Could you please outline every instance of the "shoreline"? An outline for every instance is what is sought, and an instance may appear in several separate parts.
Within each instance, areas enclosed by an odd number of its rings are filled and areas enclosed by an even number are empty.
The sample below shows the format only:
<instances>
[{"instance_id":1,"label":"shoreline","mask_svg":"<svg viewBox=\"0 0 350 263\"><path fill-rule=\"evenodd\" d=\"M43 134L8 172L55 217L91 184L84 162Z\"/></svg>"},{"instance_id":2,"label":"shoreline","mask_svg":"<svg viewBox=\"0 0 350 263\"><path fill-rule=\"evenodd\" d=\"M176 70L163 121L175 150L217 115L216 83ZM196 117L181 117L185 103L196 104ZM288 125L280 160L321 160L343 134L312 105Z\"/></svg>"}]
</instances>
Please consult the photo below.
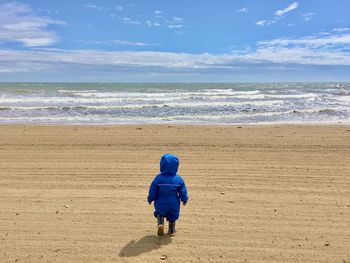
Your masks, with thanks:
<instances>
[{"instance_id":1,"label":"shoreline","mask_svg":"<svg viewBox=\"0 0 350 263\"><path fill-rule=\"evenodd\" d=\"M0 123L0 127L3 126L44 126L42 127L49 126L75 126L80 127L78 126L84 127L89 126L104 127L102 126L110 127L141 126L191 126L206 127L204 126L213 127L227 127L246 126L257 127L261 126L263 127L268 126L272 127L277 126L320 126L320 127L327 126L350 126L350 121L348 122L331 122L327 123L321 122L285 122L253 123L227 123L229 124L221 123L191 123L193 124L185 123L109 123L49 123Z\"/></svg>"}]
</instances>

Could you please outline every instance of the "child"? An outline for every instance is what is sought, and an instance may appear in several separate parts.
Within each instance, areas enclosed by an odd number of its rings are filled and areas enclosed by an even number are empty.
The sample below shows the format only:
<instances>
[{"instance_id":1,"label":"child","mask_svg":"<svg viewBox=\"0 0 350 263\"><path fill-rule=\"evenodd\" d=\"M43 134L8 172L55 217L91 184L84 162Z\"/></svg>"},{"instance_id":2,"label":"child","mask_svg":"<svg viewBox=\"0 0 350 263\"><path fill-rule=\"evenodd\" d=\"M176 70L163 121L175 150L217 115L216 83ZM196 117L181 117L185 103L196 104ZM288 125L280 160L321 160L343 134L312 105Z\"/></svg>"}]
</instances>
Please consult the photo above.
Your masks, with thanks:
<instances>
[{"instance_id":1,"label":"child","mask_svg":"<svg viewBox=\"0 0 350 263\"><path fill-rule=\"evenodd\" d=\"M161 157L160 164L160 174L157 175L150 186L148 198L148 203L150 204L154 201L155 210L154 214L157 218L158 226L158 235L161 236L164 234L164 216L169 222L169 229L168 234L173 235L176 233L175 222L179 217L180 207L180 199L185 206L189 198L188 197L187 190L183 179L177 173L179 163L179 159L174 155L170 154L166 154Z\"/></svg>"}]
</instances>

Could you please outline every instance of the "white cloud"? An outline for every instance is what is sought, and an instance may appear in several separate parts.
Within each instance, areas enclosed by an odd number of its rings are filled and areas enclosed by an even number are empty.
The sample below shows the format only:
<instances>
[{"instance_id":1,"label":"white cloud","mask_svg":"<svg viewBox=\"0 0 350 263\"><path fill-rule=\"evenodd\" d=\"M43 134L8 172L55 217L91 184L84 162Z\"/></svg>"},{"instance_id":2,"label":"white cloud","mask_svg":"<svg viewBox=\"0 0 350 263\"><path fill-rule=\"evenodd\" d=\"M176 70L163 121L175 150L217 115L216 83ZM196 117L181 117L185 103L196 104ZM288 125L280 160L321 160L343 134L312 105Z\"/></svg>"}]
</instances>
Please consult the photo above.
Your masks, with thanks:
<instances>
[{"instance_id":1,"label":"white cloud","mask_svg":"<svg viewBox=\"0 0 350 263\"><path fill-rule=\"evenodd\" d=\"M167 27L170 29L178 29L184 27L184 18L180 17L172 17L171 19L166 21L167 23Z\"/></svg>"},{"instance_id":2,"label":"white cloud","mask_svg":"<svg viewBox=\"0 0 350 263\"><path fill-rule=\"evenodd\" d=\"M310 21L315 14L316 13L314 13L308 12L310 13L301 14L301 15L306 22Z\"/></svg>"},{"instance_id":3,"label":"white cloud","mask_svg":"<svg viewBox=\"0 0 350 263\"><path fill-rule=\"evenodd\" d=\"M258 42L259 45L268 46L288 46L293 45L313 47L320 48L324 47L328 45L334 46L339 45L350 45L350 34L336 35L326 34L328 35L314 36L310 36L297 39L285 38L281 38L268 41L264 41Z\"/></svg>"},{"instance_id":4,"label":"white cloud","mask_svg":"<svg viewBox=\"0 0 350 263\"><path fill-rule=\"evenodd\" d=\"M278 10L274 13L278 16L281 16L297 8L298 8L298 2L295 2L291 4L284 9L280 10Z\"/></svg>"},{"instance_id":5,"label":"white cloud","mask_svg":"<svg viewBox=\"0 0 350 263\"><path fill-rule=\"evenodd\" d=\"M348 52L350 48L350 34L342 34L342 35L328 33L330 34L321 34L314 36L307 36L300 38L282 38L258 42L256 51L247 55L249 59L265 60L274 63L291 63L307 65L350 65L350 53Z\"/></svg>"},{"instance_id":6,"label":"white cloud","mask_svg":"<svg viewBox=\"0 0 350 263\"><path fill-rule=\"evenodd\" d=\"M255 24L258 26L266 26L270 25L277 22L275 21L277 20L260 20L259 22L258 20Z\"/></svg>"},{"instance_id":7,"label":"white cloud","mask_svg":"<svg viewBox=\"0 0 350 263\"><path fill-rule=\"evenodd\" d=\"M153 27L151 26L160 27L161 25L161 24L157 22L153 22L149 20L147 20L146 23L148 27Z\"/></svg>"},{"instance_id":8,"label":"white cloud","mask_svg":"<svg viewBox=\"0 0 350 263\"><path fill-rule=\"evenodd\" d=\"M207 53L197 54L166 52L128 51L70 50L44 49L38 49L34 51L28 51L0 50L0 70L3 72L22 72L57 71L67 68L84 70L107 69L111 71L120 69L132 71L137 70L141 72L147 70L161 71L174 70L198 72L198 70L217 70L222 69L229 70L233 70L238 67L249 68L267 65L272 66L284 66L307 65L318 66L322 65L335 66L350 66L350 54L348 50L350 47L350 34L342 35L310 36L297 39L275 39L267 41L262 41L257 43L256 49L237 50L228 54L209 54ZM109 44L144 47L150 45L142 42L134 42L123 40L111 40Z\"/></svg>"},{"instance_id":9,"label":"white cloud","mask_svg":"<svg viewBox=\"0 0 350 263\"><path fill-rule=\"evenodd\" d=\"M248 12L248 8L244 7L240 9L235 10L237 11L235 12L239 12L244 13Z\"/></svg>"},{"instance_id":10,"label":"white cloud","mask_svg":"<svg viewBox=\"0 0 350 263\"><path fill-rule=\"evenodd\" d=\"M102 7L98 6L94 5L96 4L88 3L90 4L83 5L87 8L94 9L98 11L105 11L106 9Z\"/></svg>"},{"instance_id":11,"label":"white cloud","mask_svg":"<svg viewBox=\"0 0 350 263\"><path fill-rule=\"evenodd\" d=\"M345 65L350 66L350 57L349 53L338 51L311 50L307 48L302 48L296 47L292 48L286 47L272 47L268 48L262 48L258 49L255 53L246 55L247 60L254 60L262 62L264 61L273 63L284 64L314 65Z\"/></svg>"},{"instance_id":12,"label":"white cloud","mask_svg":"<svg viewBox=\"0 0 350 263\"><path fill-rule=\"evenodd\" d=\"M266 20L259 20L261 21L257 21L256 24L256 25L260 26L264 26L267 22Z\"/></svg>"},{"instance_id":13,"label":"white cloud","mask_svg":"<svg viewBox=\"0 0 350 263\"><path fill-rule=\"evenodd\" d=\"M81 72L100 70L111 72L124 70L128 72L143 72L151 70L155 72L189 71L194 72L221 70L234 70L238 67L247 69L257 67L263 68L267 65L271 67L293 67L297 65L326 66L343 66L350 67L350 33L331 32L327 34L320 34L295 38L280 38L257 42L255 47L223 54L212 54L206 53L198 54L167 52L127 51L71 50L63 50L38 48L34 51L8 50L0 50L0 74L7 74L13 72L58 72L69 68L71 72L77 70ZM92 42L96 44L102 44L131 46L140 48L156 44L115 39L106 42L100 41Z\"/></svg>"},{"instance_id":14,"label":"white cloud","mask_svg":"<svg viewBox=\"0 0 350 263\"><path fill-rule=\"evenodd\" d=\"M183 23L184 21L184 19L180 17L173 17L172 22L177 23Z\"/></svg>"},{"instance_id":15,"label":"white cloud","mask_svg":"<svg viewBox=\"0 0 350 263\"><path fill-rule=\"evenodd\" d=\"M143 46L141 47L148 46L152 46L155 44L149 44L142 42L134 42L123 40L113 40L110 42L117 45L134 46Z\"/></svg>"},{"instance_id":16,"label":"white cloud","mask_svg":"<svg viewBox=\"0 0 350 263\"><path fill-rule=\"evenodd\" d=\"M58 14L60 12L57 10L44 9L40 8L38 9L40 12L44 12L48 14L53 14L54 13Z\"/></svg>"},{"instance_id":17,"label":"white cloud","mask_svg":"<svg viewBox=\"0 0 350 263\"><path fill-rule=\"evenodd\" d=\"M140 21L132 19L133 18L125 17L119 17L120 20L124 23L130 25L140 25L141 23Z\"/></svg>"},{"instance_id":18,"label":"white cloud","mask_svg":"<svg viewBox=\"0 0 350 263\"><path fill-rule=\"evenodd\" d=\"M298 8L298 2L295 2L291 4L284 9L282 10L277 10L273 19L267 20L260 20L255 23L258 26L268 26L275 23L280 20L284 18L283 15L297 8ZM315 15L313 14L315 13L307 13L305 14L301 14L302 17L303 15L304 20L307 21L311 20L311 16ZM293 24L288 23L290 24L284 24L288 26L292 25Z\"/></svg>"},{"instance_id":19,"label":"white cloud","mask_svg":"<svg viewBox=\"0 0 350 263\"><path fill-rule=\"evenodd\" d=\"M350 28L335 28L331 31L338 32L343 32L350 31Z\"/></svg>"},{"instance_id":20,"label":"white cloud","mask_svg":"<svg viewBox=\"0 0 350 263\"><path fill-rule=\"evenodd\" d=\"M178 25L168 25L168 28L172 29L175 28L181 28L184 26L180 24Z\"/></svg>"},{"instance_id":21,"label":"white cloud","mask_svg":"<svg viewBox=\"0 0 350 263\"><path fill-rule=\"evenodd\" d=\"M130 25L145 25L148 27L175 29L185 28L185 19L182 17L177 16L169 17L162 15L165 13L161 10L154 10L153 13L152 17L146 17L145 19L141 19L140 16L136 19L133 17L123 17L119 14L115 13L110 14L110 17L118 19L125 24ZM178 29L175 33L179 33L180 32Z\"/></svg>"},{"instance_id":22,"label":"white cloud","mask_svg":"<svg viewBox=\"0 0 350 263\"><path fill-rule=\"evenodd\" d=\"M78 42L86 44L101 45L114 45L131 46L137 47L156 46L161 46L158 44L147 43L141 42L136 42L124 40L116 39L112 40L102 41L92 41L80 40L76 42Z\"/></svg>"},{"instance_id":23,"label":"white cloud","mask_svg":"<svg viewBox=\"0 0 350 263\"><path fill-rule=\"evenodd\" d=\"M84 50L70 51L60 50L28 51L26 52L20 51L0 50L0 64L2 60L17 63L50 64L51 66L55 64L68 63L96 66L100 65L109 66L115 66L152 67L177 68L208 68L222 67L222 62L229 62L231 58L224 55L198 54L173 53L169 52L147 52L143 51L139 52L114 52L90 50Z\"/></svg>"},{"instance_id":24,"label":"white cloud","mask_svg":"<svg viewBox=\"0 0 350 263\"><path fill-rule=\"evenodd\" d=\"M87 4L83 6L86 6L84 7L95 9L97 8L97 6L92 4Z\"/></svg>"},{"instance_id":25,"label":"white cloud","mask_svg":"<svg viewBox=\"0 0 350 263\"><path fill-rule=\"evenodd\" d=\"M34 15L32 10L29 5L16 2L8 2L10 3L0 4L0 40L4 42L18 42L30 47L37 46L44 46L53 44L58 41L58 37L56 33L47 29L48 25L65 25L65 22L52 19L48 17Z\"/></svg>"},{"instance_id":26,"label":"white cloud","mask_svg":"<svg viewBox=\"0 0 350 263\"><path fill-rule=\"evenodd\" d=\"M168 18L161 16L156 16L154 19L150 20L146 20L146 25L149 27L160 27L172 29L179 29L184 27L184 18L175 16L170 18ZM159 13L163 11L161 11L153 11Z\"/></svg>"},{"instance_id":27,"label":"white cloud","mask_svg":"<svg viewBox=\"0 0 350 263\"><path fill-rule=\"evenodd\" d=\"M111 11L120 11L124 10L124 7L120 5L115 5L112 7L105 7L99 6L95 4L91 3L87 3L89 4L85 4L84 7L87 8L92 9L96 11L102 11L100 12Z\"/></svg>"}]
</instances>

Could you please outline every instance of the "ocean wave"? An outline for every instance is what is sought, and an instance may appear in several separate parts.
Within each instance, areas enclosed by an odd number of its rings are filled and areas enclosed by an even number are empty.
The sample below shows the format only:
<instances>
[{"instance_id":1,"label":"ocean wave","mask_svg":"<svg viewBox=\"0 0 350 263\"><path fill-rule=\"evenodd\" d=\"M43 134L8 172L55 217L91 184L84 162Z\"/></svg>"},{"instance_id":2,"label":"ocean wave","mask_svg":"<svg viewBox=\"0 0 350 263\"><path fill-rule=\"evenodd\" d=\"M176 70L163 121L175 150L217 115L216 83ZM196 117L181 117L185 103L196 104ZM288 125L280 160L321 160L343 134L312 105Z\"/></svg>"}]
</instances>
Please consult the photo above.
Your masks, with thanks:
<instances>
[{"instance_id":1,"label":"ocean wave","mask_svg":"<svg viewBox=\"0 0 350 263\"><path fill-rule=\"evenodd\" d=\"M191 108L204 108L211 109L209 108L241 107L248 106L252 107L271 106L279 106L283 104L283 100L273 100L269 101L251 101L231 102L227 101L219 102L177 102L179 103L174 102L154 104L147 104L141 103L137 104L117 105L71 105L41 106L22 106L18 105L14 106L9 106L1 107L0 110L20 110L24 111L47 110L108 110L131 109L164 108L172 108L176 109Z\"/></svg>"},{"instance_id":2,"label":"ocean wave","mask_svg":"<svg viewBox=\"0 0 350 263\"><path fill-rule=\"evenodd\" d=\"M331 98L336 101L348 103L350 104L350 96L339 96Z\"/></svg>"},{"instance_id":3,"label":"ocean wave","mask_svg":"<svg viewBox=\"0 0 350 263\"><path fill-rule=\"evenodd\" d=\"M181 124L235 124L239 123L244 124L262 124L267 123L271 124L282 123L311 123L315 124L326 123L339 123L350 124L349 118L342 116L338 116L335 118L329 118L329 116L320 116L317 118L307 118L303 117L297 118L290 118L290 114L286 114L285 112L269 112L267 113L252 113L243 115L239 114L211 115L185 115L163 116L121 116L91 115L87 116L75 115L41 116L0 116L0 123L31 123L54 124L60 123L65 124L148 124L162 124L166 123Z\"/></svg>"},{"instance_id":4,"label":"ocean wave","mask_svg":"<svg viewBox=\"0 0 350 263\"><path fill-rule=\"evenodd\" d=\"M345 108L341 108L337 107L339 108L319 108L305 109L293 110L289 111L289 113L300 114L300 113L305 114L303 113L320 114L340 114L344 113L349 110Z\"/></svg>"},{"instance_id":5,"label":"ocean wave","mask_svg":"<svg viewBox=\"0 0 350 263\"><path fill-rule=\"evenodd\" d=\"M282 121L312 121L329 122L339 120L350 120L350 96L343 94L339 94L340 89L330 84L291 84L287 83L271 84L251 84L247 85L233 84L198 84L194 85L178 84L139 84L97 85L91 84L74 84L36 85L23 86L17 84L18 93L14 92L10 86L0 86L0 122L15 122L66 123L154 123L171 122L175 123L186 122L230 123L234 122L251 123ZM28 87L28 92L21 91Z\"/></svg>"},{"instance_id":6,"label":"ocean wave","mask_svg":"<svg viewBox=\"0 0 350 263\"><path fill-rule=\"evenodd\" d=\"M256 95L260 93L260 90L246 91L235 91L231 89L210 89L208 90L188 91L184 91L176 90L169 92L170 91L156 92L138 92L116 91L106 91L102 92L97 90L59 90L59 94L63 94L65 96L79 97L90 98L166 98L170 97L174 98L179 97L183 98L190 97L198 96L203 97L211 97L213 96L218 97L229 96L227 97L238 96L245 96Z\"/></svg>"},{"instance_id":7,"label":"ocean wave","mask_svg":"<svg viewBox=\"0 0 350 263\"><path fill-rule=\"evenodd\" d=\"M267 98L284 99L284 100L289 99L300 99L315 98L320 96L314 93L305 93L303 94L280 94L272 95L268 94L264 95L266 99Z\"/></svg>"}]
</instances>

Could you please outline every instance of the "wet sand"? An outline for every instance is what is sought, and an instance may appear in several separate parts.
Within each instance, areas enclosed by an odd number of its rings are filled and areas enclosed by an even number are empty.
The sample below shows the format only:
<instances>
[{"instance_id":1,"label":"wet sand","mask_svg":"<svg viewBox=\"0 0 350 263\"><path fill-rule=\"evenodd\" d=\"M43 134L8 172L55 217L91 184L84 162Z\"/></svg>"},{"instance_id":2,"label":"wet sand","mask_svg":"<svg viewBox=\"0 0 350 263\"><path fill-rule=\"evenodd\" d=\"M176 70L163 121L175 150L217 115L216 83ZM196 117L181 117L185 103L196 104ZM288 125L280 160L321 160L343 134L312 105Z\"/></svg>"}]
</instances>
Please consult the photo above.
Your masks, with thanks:
<instances>
[{"instance_id":1,"label":"wet sand","mask_svg":"<svg viewBox=\"0 0 350 263\"><path fill-rule=\"evenodd\" d=\"M0 262L342 262L350 262L350 126L303 126L299 125L261 126L186 126L168 125L94 126L40 126L0 125ZM177 224L178 232L175 237L156 237L156 225L152 206L148 205L146 199L150 182L159 170L159 157L165 153L173 153L179 156L181 161L179 172L186 181L190 199L187 206L181 208L181 217Z\"/></svg>"}]
</instances>

